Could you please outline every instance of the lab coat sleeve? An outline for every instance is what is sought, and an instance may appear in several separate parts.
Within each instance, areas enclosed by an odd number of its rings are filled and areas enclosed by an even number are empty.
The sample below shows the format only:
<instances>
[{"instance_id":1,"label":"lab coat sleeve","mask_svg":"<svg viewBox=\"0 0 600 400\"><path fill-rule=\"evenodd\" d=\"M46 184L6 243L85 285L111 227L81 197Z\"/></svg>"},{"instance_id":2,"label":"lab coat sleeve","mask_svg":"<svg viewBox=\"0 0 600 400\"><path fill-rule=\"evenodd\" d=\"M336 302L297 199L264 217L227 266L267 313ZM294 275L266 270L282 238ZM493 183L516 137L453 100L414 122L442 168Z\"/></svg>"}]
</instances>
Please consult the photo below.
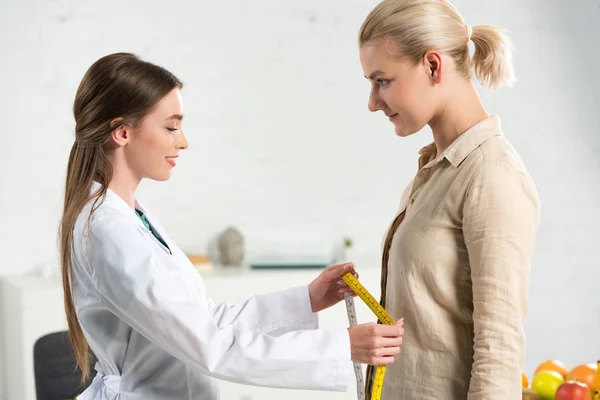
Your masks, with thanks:
<instances>
[{"instance_id":1,"label":"lab coat sleeve","mask_svg":"<svg viewBox=\"0 0 600 400\"><path fill-rule=\"evenodd\" d=\"M312 313L308 290L308 286L301 286L272 293L254 296L246 300L232 304L224 303L215 303L207 297L211 312L219 328L231 325L238 329L247 331L268 333L272 335L278 335L295 330L312 329L318 328L318 318L316 313ZM255 317L261 314L261 318Z\"/></svg>"},{"instance_id":2,"label":"lab coat sleeve","mask_svg":"<svg viewBox=\"0 0 600 400\"><path fill-rule=\"evenodd\" d=\"M347 329L303 330L285 333L278 336L242 329L226 323L226 318L216 318L203 293L181 274L180 266L173 264L159 264L147 241L137 227L125 218L113 218L95 221L90 230L89 267L93 281L103 301L108 309L155 344L187 364L215 378L241 383L273 387L344 391L349 383L350 347ZM255 319L263 319L262 308L255 308Z\"/></svg>"}]
</instances>

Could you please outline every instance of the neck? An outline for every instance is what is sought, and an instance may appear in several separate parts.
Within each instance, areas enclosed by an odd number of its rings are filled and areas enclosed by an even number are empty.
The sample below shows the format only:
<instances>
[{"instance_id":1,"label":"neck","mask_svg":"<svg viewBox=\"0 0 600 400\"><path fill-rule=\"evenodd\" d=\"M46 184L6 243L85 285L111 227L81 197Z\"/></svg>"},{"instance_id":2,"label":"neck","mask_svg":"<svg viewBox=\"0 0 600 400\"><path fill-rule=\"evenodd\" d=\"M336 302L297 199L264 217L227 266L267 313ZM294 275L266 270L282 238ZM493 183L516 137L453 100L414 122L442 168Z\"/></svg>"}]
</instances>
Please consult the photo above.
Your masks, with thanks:
<instances>
[{"instance_id":1,"label":"neck","mask_svg":"<svg viewBox=\"0 0 600 400\"><path fill-rule=\"evenodd\" d=\"M490 116L484 107L475 88L470 81L465 84L461 84L451 90L452 97L438 114L430 121L429 125L432 130L438 156L446 149L462 134L472 126Z\"/></svg>"},{"instance_id":2,"label":"neck","mask_svg":"<svg viewBox=\"0 0 600 400\"><path fill-rule=\"evenodd\" d=\"M120 197L133 209L135 208L135 192L141 180L138 176L137 178L132 171L120 162L113 158L113 176L109 184L109 188Z\"/></svg>"}]
</instances>

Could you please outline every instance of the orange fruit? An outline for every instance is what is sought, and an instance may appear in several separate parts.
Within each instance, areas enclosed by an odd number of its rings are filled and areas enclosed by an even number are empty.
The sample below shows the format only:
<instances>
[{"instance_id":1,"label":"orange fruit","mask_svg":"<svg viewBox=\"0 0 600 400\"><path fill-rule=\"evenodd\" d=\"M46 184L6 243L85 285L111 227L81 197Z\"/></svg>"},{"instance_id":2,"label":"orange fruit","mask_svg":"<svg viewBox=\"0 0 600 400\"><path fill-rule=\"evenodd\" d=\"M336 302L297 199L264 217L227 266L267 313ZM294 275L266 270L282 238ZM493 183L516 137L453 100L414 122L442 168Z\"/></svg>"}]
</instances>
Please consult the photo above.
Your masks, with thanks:
<instances>
[{"instance_id":1,"label":"orange fruit","mask_svg":"<svg viewBox=\"0 0 600 400\"><path fill-rule=\"evenodd\" d=\"M596 390L600 390L600 362L597 364L590 363L588 364L581 364L575 367L568 373L567 378L569 380L574 380L586 384L591 390L593 392Z\"/></svg>"},{"instance_id":2,"label":"orange fruit","mask_svg":"<svg viewBox=\"0 0 600 400\"><path fill-rule=\"evenodd\" d=\"M565 380L569 372L566 366L561 362L557 360L546 360L540 364L534 372L534 376L540 372L546 370L558 372L561 376L562 375Z\"/></svg>"},{"instance_id":3,"label":"orange fruit","mask_svg":"<svg viewBox=\"0 0 600 400\"><path fill-rule=\"evenodd\" d=\"M522 388L527 388L528 386L528 378L524 371L521 372L522 384Z\"/></svg>"}]
</instances>

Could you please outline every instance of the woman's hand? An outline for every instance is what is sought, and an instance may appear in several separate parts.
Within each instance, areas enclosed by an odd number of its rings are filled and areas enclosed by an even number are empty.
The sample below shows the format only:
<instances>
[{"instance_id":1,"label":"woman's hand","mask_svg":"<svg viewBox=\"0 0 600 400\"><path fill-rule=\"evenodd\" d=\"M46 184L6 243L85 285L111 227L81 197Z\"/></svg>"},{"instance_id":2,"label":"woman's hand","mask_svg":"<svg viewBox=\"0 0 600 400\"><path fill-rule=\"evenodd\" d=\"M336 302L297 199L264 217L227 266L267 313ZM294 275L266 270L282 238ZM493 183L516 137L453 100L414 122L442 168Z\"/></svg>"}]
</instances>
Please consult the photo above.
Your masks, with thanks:
<instances>
[{"instance_id":1,"label":"woman's hand","mask_svg":"<svg viewBox=\"0 0 600 400\"><path fill-rule=\"evenodd\" d=\"M308 286L312 312L316 313L330 307L335 304L344 299L344 293L348 292L351 296L357 296L354 293L341 278L344 275L349 272L358 277L358 275L355 271L354 265L349 263L330 266L323 270L319 276L314 280Z\"/></svg>"},{"instance_id":2,"label":"woman's hand","mask_svg":"<svg viewBox=\"0 0 600 400\"><path fill-rule=\"evenodd\" d=\"M404 332L403 325L403 320L400 320L392 325L369 323L358 325L348 328L350 337L351 351L351 357L352 361L373 365L386 365L395 362L395 356L399 354Z\"/></svg>"}]
</instances>

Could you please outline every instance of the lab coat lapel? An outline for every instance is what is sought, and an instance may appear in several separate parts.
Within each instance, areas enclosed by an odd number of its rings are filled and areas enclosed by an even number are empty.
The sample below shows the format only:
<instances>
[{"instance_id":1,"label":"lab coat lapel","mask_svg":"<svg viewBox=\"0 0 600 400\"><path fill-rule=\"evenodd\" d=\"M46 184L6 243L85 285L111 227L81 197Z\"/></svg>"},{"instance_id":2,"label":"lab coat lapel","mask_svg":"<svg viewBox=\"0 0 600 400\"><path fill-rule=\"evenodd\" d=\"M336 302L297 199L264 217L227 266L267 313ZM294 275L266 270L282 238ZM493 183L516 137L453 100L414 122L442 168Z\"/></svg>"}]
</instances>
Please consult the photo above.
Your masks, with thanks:
<instances>
[{"instance_id":1,"label":"lab coat lapel","mask_svg":"<svg viewBox=\"0 0 600 400\"><path fill-rule=\"evenodd\" d=\"M166 252L171 256L173 251L168 248L173 249L173 245L170 241L161 225L155 220L153 216L145 207L140 201L136 199L135 204L136 208L142 211L146 217L147 220L153 228L167 244L169 248L165 247L149 230L144 228L147 233L149 233L155 243L156 243Z\"/></svg>"},{"instance_id":2,"label":"lab coat lapel","mask_svg":"<svg viewBox=\"0 0 600 400\"><path fill-rule=\"evenodd\" d=\"M119 211L139 229L140 229L153 244L158 246L163 251L169 255L171 255L171 251L166 247L153 235L151 231L147 229L136 213L123 199L110 189L107 189L106 196L104 200L105 204ZM153 221L152 217L148 215L146 209L142 206L136 198L135 206L140 208L147 216L148 220L170 246L169 241L163 233ZM98 183L94 182L91 192L95 192L99 187Z\"/></svg>"}]
</instances>

